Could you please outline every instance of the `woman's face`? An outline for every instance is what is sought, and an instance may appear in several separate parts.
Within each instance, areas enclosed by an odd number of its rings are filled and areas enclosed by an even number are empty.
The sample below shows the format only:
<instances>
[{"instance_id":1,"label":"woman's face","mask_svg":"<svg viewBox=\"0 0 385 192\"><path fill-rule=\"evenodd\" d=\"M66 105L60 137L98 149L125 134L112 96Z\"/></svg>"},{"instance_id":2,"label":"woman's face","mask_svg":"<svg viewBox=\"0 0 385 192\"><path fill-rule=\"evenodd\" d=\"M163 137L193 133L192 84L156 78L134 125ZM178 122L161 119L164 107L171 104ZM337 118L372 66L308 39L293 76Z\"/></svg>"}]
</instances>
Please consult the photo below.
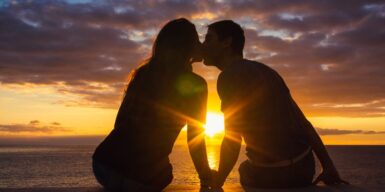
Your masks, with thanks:
<instances>
[{"instance_id":1,"label":"woman's face","mask_svg":"<svg viewBox=\"0 0 385 192\"><path fill-rule=\"evenodd\" d=\"M203 59L203 55L202 44L199 40L199 38L197 32L196 33L195 42L194 42L192 54L192 62L201 62Z\"/></svg>"}]
</instances>

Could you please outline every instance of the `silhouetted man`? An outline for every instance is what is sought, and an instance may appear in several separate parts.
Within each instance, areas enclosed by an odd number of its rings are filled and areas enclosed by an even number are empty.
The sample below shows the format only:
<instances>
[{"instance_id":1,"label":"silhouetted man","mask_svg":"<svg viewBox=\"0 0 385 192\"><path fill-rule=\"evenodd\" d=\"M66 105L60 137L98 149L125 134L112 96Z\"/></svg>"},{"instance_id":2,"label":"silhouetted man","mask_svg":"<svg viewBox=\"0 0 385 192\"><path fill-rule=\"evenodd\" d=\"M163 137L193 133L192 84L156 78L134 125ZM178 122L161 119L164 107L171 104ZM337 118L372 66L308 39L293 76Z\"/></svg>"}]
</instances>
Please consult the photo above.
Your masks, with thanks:
<instances>
[{"instance_id":1,"label":"silhouetted man","mask_svg":"<svg viewBox=\"0 0 385 192\"><path fill-rule=\"evenodd\" d=\"M246 154L248 159L239 166L240 180L243 186L263 188L300 187L311 185L315 171L315 165L312 150L318 156L324 170L314 183L322 181L327 184L346 183L340 179L339 175L320 138L311 124L305 117L292 98L286 85L278 73L269 67L261 63L249 60L243 58L243 50L245 39L243 30L239 25L229 20L225 20L208 25L208 31L203 44L204 64L216 66L222 71L218 78L217 87L221 102L221 109L225 116L225 137L222 143L219 167L215 180L212 185L215 188L220 188L236 162L240 151L242 136L246 144Z\"/></svg>"}]
</instances>

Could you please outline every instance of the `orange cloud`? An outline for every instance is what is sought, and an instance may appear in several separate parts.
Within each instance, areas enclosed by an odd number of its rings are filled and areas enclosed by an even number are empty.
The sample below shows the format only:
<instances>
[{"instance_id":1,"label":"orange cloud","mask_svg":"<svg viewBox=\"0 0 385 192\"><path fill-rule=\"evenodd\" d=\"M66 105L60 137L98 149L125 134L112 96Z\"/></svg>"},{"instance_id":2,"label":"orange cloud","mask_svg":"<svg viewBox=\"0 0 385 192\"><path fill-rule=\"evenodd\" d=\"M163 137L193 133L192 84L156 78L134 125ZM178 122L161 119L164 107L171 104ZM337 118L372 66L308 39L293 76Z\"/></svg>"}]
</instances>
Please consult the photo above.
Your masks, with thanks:
<instances>
[{"instance_id":1,"label":"orange cloud","mask_svg":"<svg viewBox=\"0 0 385 192\"><path fill-rule=\"evenodd\" d=\"M61 132L71 132L72 130L68 128L64 127L62 127L60 123L56 122L46 125L42 124L40 121L36 120L32 120L27 124L0 124L0 133L48 133L46 134Z\"/></svg>"}]
</instances>

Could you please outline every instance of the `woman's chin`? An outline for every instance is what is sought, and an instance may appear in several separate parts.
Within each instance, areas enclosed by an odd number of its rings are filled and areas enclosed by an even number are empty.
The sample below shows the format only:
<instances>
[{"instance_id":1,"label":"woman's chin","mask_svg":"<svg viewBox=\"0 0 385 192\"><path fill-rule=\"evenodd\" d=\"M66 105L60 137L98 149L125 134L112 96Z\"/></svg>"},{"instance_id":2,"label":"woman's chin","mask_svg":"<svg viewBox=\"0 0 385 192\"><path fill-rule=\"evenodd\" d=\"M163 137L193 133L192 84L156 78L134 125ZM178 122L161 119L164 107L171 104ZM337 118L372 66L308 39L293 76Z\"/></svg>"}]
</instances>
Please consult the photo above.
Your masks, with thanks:
<instances>
[{"instance_id":1,"label":"woman's chin","mask_svg":"<svg viewBox=\"0 0 385 192\"><path fill-rule=\"evenodd\" d=\"M191 58L190 60L190 64L192 64L198 62L202 62L203 60L203 58Z\"/></svg>"},{"instance_id":2,"label":"woman's chin","mask_svg":"<svg viewBox=\"0 0 385 192\"><path fill-rule=\"evenodd\" d=\"M196 62L202 62L203 60L203 58L201 57L199 58L194 58L193 61Z\"/></svg>"},{"instance_id":3,"label":"woman's chin","mask_svg":"<svg viewBox=\"0 0 385 192\"><path fill-rule=\"evenodd\" d=\"M215 66L213 63L206 59L203 59L203 64L207 66Z\"/></svg>"}]
</instances>

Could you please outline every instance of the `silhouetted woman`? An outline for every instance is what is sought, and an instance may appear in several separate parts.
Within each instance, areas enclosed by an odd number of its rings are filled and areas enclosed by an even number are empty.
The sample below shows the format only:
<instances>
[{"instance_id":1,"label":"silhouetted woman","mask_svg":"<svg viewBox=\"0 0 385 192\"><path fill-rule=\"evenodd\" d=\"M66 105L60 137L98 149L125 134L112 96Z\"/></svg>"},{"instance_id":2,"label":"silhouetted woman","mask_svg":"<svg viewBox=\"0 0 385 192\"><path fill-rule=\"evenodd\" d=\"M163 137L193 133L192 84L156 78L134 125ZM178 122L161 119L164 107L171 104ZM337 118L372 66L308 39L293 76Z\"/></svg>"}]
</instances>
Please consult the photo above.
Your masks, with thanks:
<instances>
[{"instance_id":1,"label":"silhouetted woman","mask_svg":"<svg viewBox=\"0 0 385 192\"><path fill-rule=\"evenodd\" d=\"M204 79L192 72L192 61L201 60L199 53L200 42L194 24L183 18L170 21L160 31L155 41L150 59L133 73L117 115L114 128L101 144L97 147L93 156L93 168L95 176L99 183L109 190L116 191L159 191L166 187L172 180L172 168L168 156L171 152L174 143L183 126L187 124L187 131L190 153L201 180L201 185L207 185L210 173L207 159L202 126L205 120L207 96L207 85Z\"/></svg>"}]
</instances>

